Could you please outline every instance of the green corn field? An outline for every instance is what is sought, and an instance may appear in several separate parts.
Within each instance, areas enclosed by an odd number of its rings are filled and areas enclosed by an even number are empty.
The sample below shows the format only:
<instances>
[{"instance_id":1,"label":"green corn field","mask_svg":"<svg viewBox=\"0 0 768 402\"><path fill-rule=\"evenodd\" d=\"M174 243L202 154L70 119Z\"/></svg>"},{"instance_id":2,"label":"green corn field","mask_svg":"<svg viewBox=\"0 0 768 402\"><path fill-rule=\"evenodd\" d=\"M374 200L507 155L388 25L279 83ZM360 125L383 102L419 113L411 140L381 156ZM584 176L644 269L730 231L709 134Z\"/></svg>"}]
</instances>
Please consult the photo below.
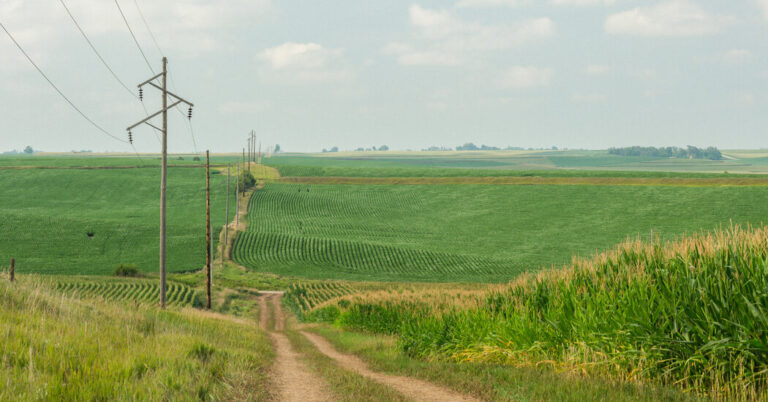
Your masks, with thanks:
<instances>
[{"instance_id":1,"label":"green corn field","mask_svg":"<svg viewBox=\"0 0 768 402\"><path fill-rule=\"evenodd\" d=\"M88 298L98 297L113 301L126 301L147 304L159 304L159 284L158 280L140 279L100 278L58 277L52 280L52 289L79 297ZM167 285L167 305L172 306L190 306L195 302L195 290L188 286L171 281Z\"/></svg>"},{"instance_id":2,"label":"green corn field","mask_svg":"<svg viewBox=\"0 0 768 402\"><path fill-rule=\"evenodd\" d=\"M768 376L768 228L745 229L735 226L727 230L699 234L666 243L630 241L590 259L578 259L567 268L520 276L509 285L479 293L461 294L449 289L432 294L391 294L383 298L365 294L340 297L329 304L303 314L308 320L333 317L337 324L347 328L398 335L400 348L412 356L461 362L481 362L523 367L549 366L559 370L608 377L622 381L671 385L717 398L758 399L766 397Z\"/></svg>"}]
</instances>

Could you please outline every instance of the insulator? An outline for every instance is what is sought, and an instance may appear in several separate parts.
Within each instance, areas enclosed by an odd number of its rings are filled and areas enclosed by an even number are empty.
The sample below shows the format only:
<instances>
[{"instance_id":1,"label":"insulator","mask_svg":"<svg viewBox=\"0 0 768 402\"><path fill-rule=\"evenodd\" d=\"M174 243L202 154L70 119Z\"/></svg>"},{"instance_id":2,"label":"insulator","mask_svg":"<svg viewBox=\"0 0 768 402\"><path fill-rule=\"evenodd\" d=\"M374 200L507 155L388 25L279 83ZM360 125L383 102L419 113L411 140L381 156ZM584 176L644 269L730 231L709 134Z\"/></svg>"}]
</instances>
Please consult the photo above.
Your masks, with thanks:
<instances>
[{"instance_id":1,"label":"insulator","mask_svg":"<svg viewBox=\"0 0 768 402\"><path fill-rule=\"evenodd\" d=\"M139 88L139 97L140 101L143 101L143 88Z\"/></svg>"},{"instance_id":2,"label":"insulator","mask_svg":"<svg viewBox=\"0 0 768 402\"><path fill-rule=\"evenodd\" d=\"M128 134L129 143L132 144L133 144L132 134L133 133L129 131Z\"/></svg>"},{"instance_id":3,"label":"insulator","mask_svg":"<svg viewBox=\"0 0 768 402\"><path fill-rule=\"evenodd\" d=\"M189 107L188 112L188 119L191 119L192 115L192 107Z\"/></svg>"}]
</instances>

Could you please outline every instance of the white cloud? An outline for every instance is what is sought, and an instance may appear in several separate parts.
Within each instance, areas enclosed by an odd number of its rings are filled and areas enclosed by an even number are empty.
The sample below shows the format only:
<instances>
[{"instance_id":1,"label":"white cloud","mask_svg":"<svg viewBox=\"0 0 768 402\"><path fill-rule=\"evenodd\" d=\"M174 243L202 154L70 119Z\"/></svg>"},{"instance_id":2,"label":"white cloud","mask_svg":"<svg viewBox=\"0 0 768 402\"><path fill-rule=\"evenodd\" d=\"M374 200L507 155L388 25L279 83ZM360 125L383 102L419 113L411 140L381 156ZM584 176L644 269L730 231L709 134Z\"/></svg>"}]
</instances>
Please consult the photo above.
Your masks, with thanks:
<instances>
[{"instance_id":1,"label":"white cloud","mask_svg":"<svg viewBox=\"0 0 768 402\"><path fill-rule=\"evenodd\" d=\"M571 100L575 103L598 103L602 102L606 100L606 95L599 93L575 93L571 96Z\"/></svg>"},{"instance_id":2,"label":"white cloud","mask_svg":"<svg viewBox=\"0 0 768 402\"><path fill-rule=\"evenodd\" d=\"M499 7L515 7L528 5L534 3L530 0L460 0L455 6L459 8L476 8ZM608 5L612 5L616 3L616 0L551 0L551 3L555 5L574 6L585 6Z\"/></svg>"},{"instance_id":3,"label":"white cloud","mask_svg":"<svg viewBox=\"0 0 768 402\"><path fill-rule=\"evenodd\" d=\"M608 73L612 71L612 67L607 65L599 65L591 64L593 65L588 65L585 69L585 73L592 75L602 75Z\"/></svg>"},{"instance_id":4,"label":"white cloud","mask_svg":"<svg viewBox=\"0 0 768 402\"><path fill-rule=\"evenodd\" d=\"M272 68L276 70L280 70L296 68L303 69L316 69L326 67L335 58L341 56L341 50L337 49L328 49L316 43L298 43L288 42L278 46L267 49L262 52L260 56L262 59L268 61Z\"/></svg>"},{"instance_id":5,"label":"white cloud","mask_svg":"<svg viewBox=\"0 0 768 402\"><path fill-rule=\"evenodd\" d=\"M725 63L732 64L741 64L749 61L753 58L753 54L749 50L743 49L732 49L727 52L723 55L723 59Z\"/></svg>"},{"instance_id":6,"label":"white cloud","mask_svg":"<svg viewBox=\"0 0 768 402\"><path fill-rule=\"evenodd\" d=\"M254 114L262 112L268 109L272 105L268 102L259 101L251 102L232 101L228 101L219 105L217 109L219 113L224 115L247 114Z\"/></svg>"},{"instance_id":7,"label":"white cloud","mask_svg":"<svg viewBox=\"0 0 768 402\"><path fill-rule=\"evenodd\" d=\"M463 21L447 10L433 10L424 8L418 5L412 5L409 9L410 22L415 29L415 34L409 43L390 43L384 49L385 53L395 55L399 63L405 65L455 65L465 63L473 53L508 49L539 39L552 37L555 33L554 23L548 18L542 18L525 20L513 25L487 24Z\"/></svg>"},{"instance_id":8,"label":"white cloud","mask_svg":"<svg viewBox=\"0 0 768 402\"><path fill-rule=\"evenodd\" d=\"M768 20L768 0L754 0L754 1L758 7L762 9L764 17Z\"/></svg>"},{"instance_id":9,"label":"white cloud","mask_svg":"<svg viewBox=\"0 0 768 402\"><path fill-rule=\"evenodd\" d=\"M343 81L351 77L351 73L342 63L342 51L338 49L330 49L315 43L300 43L288 42L275 47L266 49L258 55L258 59L267 64L261 71L264 79L290 83L311 83Z\"/></svg>"},{"instance_id":10,"label":"white cloud","mask_svg":"<svg viewBox=\"0 0 768 402\"><path fill-rule=\"evenodd\" d=\"M530 4L530 0L461 0L455 5L458 7L468 7L466 8L475 7L513 7Z\"/></svg>"},{"instance_id":11,"label":"white cloud","mask_svg":"<svg viewBox=\"0 0 768 402\"><path fill-rule=\"evenodd\" d=\"M226 29L249 23L271 12L274 8L270 0L220 0L216 1L196 0L159 1L139 0L138 5L163 50L168 52L192 54L219 49L226 45ZM61 4L32 0L0 0L0 13L9 29L23 45L33 47L38 44L59 40L70 40L70 36L80 36ZM86 34L99 45L99 37L111 34L128 35L128 31L114 1L68 0L64 2ZM134 32L145 47L150 47L151 39L133 1L123 0L118 2Z\"/></svg>"},{"instance_id":12,"label":"white cloud","mask_svg":"<svg viewBox=\"0 0 768 402\"><path fill-rule=\"evenodd\" d=\"M568 5L583 6L606 5L611 5L616 3L616 0L552 0L552 3L556 5Z\"/></svg>"},{"instance_id":13,"label":"white cloud","mask_svg":"<svg viewBox=\"0 0 768 402\"><path fill-rule=\"evenodd\" d=\"M731 18L713 15L708 13L688 0L672 0L652 6L644 7L639 7L612 15L607 18L605 24L605 29L609 34L647 36L695 36L715 34L721 31L732 22Z\"/></svg>"},{"instance_id":14,"label":"white cloud","mask_svg":"<svg viewBox=\"0 0 768 402\"><path fill-rule=\"evenodd\" d=\"M752 105L756 103L757 98L755 94L751 92L744 91L742 92L737 92L732 95L732 99L734 103L740 106L748 106Z\"/></svg>"},{"instance_id":15,"label":"white cloud","mask_svg":"<svg viewBox=\"0 0 768 402\"><path fill-rule=\"evenodd\" d=\"M506 71L503 75L501 82L504 87L513 88L524 88L545 87L550 85L552 79L553 73L552 69L546 68L540 68L529 66L514 66Z\"/></svg>"}]
</instances>

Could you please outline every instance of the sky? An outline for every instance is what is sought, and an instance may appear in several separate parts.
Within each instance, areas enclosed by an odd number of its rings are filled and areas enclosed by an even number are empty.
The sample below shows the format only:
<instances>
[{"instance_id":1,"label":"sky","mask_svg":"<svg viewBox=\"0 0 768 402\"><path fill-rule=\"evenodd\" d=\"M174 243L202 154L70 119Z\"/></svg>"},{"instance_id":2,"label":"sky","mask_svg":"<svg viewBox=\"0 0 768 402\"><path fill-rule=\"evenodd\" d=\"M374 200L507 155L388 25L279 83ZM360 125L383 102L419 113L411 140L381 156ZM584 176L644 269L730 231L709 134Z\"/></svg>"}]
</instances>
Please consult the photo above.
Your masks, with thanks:
<instances>
[{"instance_id":1,"label":"sky","mask_svg":"<svg viewBox=\"0 0 768 402\"><path fill-rule=\"evenodd\" d=\"M519 0L389 1L201 0L0 0L0 21L55 84L87 116L121 141L115 140L92 126L57 94L0 29L0 151L31 147L46 151L82 150L130 152L125 128L160 108L160 92L145 88L143 107L136 97L136 85L160 71L162 54L168 57L170 90L195 104L190 130L184 111L169 114L169 152L235 152L241 150L251 129L264 146L279 144L284 151L315 152L335 146L343 150L384 145L400 150L474 143L478 145L601 149L616 146L716 146L724 149L768 147L768 0ZM148 125L133 130L134 146L140 152L159 152L158 136ZM115 79L97 57L70 18L64 4L119 80ZM119 4L150 65L144 59L121 16Z\"/></svg>"}]
</instances>

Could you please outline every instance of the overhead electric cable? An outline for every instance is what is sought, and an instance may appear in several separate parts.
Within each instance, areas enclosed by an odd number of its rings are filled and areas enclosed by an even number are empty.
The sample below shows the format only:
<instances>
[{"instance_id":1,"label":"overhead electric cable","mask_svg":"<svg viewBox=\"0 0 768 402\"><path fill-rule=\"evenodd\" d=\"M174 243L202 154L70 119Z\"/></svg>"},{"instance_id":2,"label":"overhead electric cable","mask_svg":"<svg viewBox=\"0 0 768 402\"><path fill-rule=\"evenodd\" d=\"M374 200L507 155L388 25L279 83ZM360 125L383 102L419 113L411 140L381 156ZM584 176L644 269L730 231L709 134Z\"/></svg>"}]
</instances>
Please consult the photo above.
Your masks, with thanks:
<instances>
[{"instance_id":1,"label":"overhead electric cable","mask_svg":"<svg viewBox=\"0 0 768 402\"><path fill-rule=\"evenodd\" d=\"M47 76L42 70L32 59L7 29L4 24L0 20L0 26L21 52L26 58L59 95L88 122L104 134L122 143L130 143L127 141L123 140L112 134L96 123L77 107Z\"/></svg>"},{"instance_id":2,"label":"overhead electric cable","mask_svg":"<svg viewBox=\"0 0 768 402\"><path fill-rule=\"evenodd\" d=\"M134 4L156 48L162 57L166 56L164 52L159 45L139 5L137 0L134 0ZM193 144L194 154L202 154L198 151L193 126L190 120L188 120L188 127ZM170 85L174 92L176 92L174 79L172 75L167 75L170 81ZM184 117L185 115L178 105L174 109ZM141 51L141 48L134 35L135 42ZM121 10L122 14L127 26L129 24ZM145 55L142 50L142 55ZM133 35L132 30L131 33Z\"/></svg>"},{"instance_id":3,"label":"overhead electric cable","mask_svg":"<svg viewBox=\"0 0 768 402\"><path fill-rule=\"evenodd\" d=\"M146 107L141 100L117 75L102 56L88 37L63 0L60 1L70 18L77 28L91 49L96 55L101 62L119 84L135 99L140 101L146 115L148 115ZM160 141L160 139L156 129L155 130L155 136L158 141Z\"/></svg>"},{"instance_id":4,"label":"overhead electric cable","mask_svg":"<svg viewBox=\"0 0 768 402\"><path fill-rule=\"evenodd\" d=\"M77 28L92 50L107 69L116 81L133 96L136 97L133 91L122 81L108 64L95 47L77 21L63 0L59 0L73 22Z\"/></svg>"},{"instance_id":5,"label":"overhead electric cable","mask_svg":"<svg viewBox=\"0 0 768 402\"><path fill-rule=\"evenodd\" d=\"M117 7L124 22L125 22L126 26L130 33L138 49L146 63L151 72L155 74L154 70L151 65L136 37L122 9L119 4L118 0L114 0Z\"/></svg>"},{"instance_id":6,"label":"overhead electric cable","mask_svg":"<svg viewBox=\"0 0 768 402\"><path fill-rule=\"evenodd\" d=\"M138 4L137 0L134 0L134 3L137 10L155 46L159 53L163 56L165 56L164 52L161 49L155 37L146 20L142 11Z\"/></svg>"}]
</instances>

